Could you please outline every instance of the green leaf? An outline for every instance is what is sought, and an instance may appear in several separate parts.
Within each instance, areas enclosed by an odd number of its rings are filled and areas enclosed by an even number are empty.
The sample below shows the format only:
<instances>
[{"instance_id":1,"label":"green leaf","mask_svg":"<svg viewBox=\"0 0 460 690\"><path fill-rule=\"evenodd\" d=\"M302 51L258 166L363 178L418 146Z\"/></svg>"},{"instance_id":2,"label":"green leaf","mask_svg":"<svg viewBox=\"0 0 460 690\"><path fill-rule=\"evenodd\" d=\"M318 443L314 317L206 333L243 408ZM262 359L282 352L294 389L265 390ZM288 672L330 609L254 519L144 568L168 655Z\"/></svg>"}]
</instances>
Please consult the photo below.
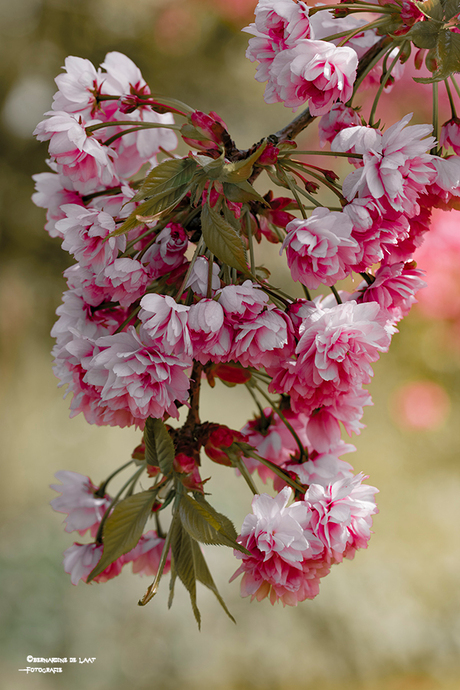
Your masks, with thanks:
<instances>
[{"instance_id":1,"label":"green leaf","mask_svg":"<svg viewBox=\"0 0 460 690\"><path fill-rule=\"evenodd\" d=\"M445 21L449 21L460 13L460 8L458 0L444 0L443 3L444 13L444 17Z\"/></svg>"},{"instance_id":2,"label":"green leaf","mask_svg":"<svg viewBox=\"0 0 460 690\"><path fill-rule=\"evenodd\" d=\"M173 159L164 161L154 168L146 178L133 200L142 202L129 216L120 227L113 232L110 236L117 236L125 233L133 229L146 220L150 221L174 208L188 192L191 186L191 182L197 165L193 158L184 158L180 159Z\"/></svg>"},{"instance_id":3,"label":"green leaf","mask_svg":"<svg viewBox=\"0 0 460 690\"><path fill-rule=\"evenodd\" d=\"M435 51L432 51L438 64L438 69L428 78L414 78L416 82L427 84L443 80L452 74L460 71L460 34L447 30L443 30L439 32L438 40Z\"/></svg>"},{"instance_id":4,"label":"green leaf","mask_svg":"<svg viewBox=\"0 0 460 690\"><path fill-rule=\"evenodd\" d=\"M264 140L254 153L247 158L236 162L228 163L224 165L221 177L219 178L221 182L235 183L247 180L252 174L254 164L260 157L267 146L268 141Z\"/></svg>"},{"instance_id":5,"label":"green leaf","mask_svg":"<svg viewBox=\"0 0 460 690\"><path fill-rule=\"evenodd\" d=\"M193 611L199 628L201 624L201 616L196 603L196 577L194 557L192 546L192 540L189 534L184 529L179 519L175 519L171 527L172 531L171 547L175 568L177 575L182 582L189 593Z\"/></svg>"},{"instance_id":6,"label":"green leaf","mask_svg":"<svg viewBox=\"0 0 460 690\"><path fill-rule=\"evenodd\" d=\"M215 159L202 155L198 155L194 156L194 159L199 165L206 175L208 180L216 180L220 179L225 164L224 161L224 152L219 158Z\"/></svg>"},{"instance_id":7,"label":"green leaf","mask_svg":"<svg viewBox=\"0 0 460 690\"><path fill-rule=\"evenodd\" d=\"M190 182L197 167L196 161L190 157L176 159L169 159L164 161L154 168L147 176L143 182L140 189L134 197L133 201L143 201L162 197L167 195L172 191Z\"/></svg>"},{"instance_id":8,"label":"green leaf","mask_svg":"<svg viewBox=\"0 0 460 690\"><path fill-rule=\"evenodd\" d=\"M419 49L431 49L436 47L440 30L440 26L432 22L423 21L415 24L407 35Z\"/></svg>"},{"instance_id":9,"label":"green leaf","mask_svg":"<svg viewBox=\"0 0 460 690\"><path fill-rule=\"evenodd\" d=\"M175 455L174 445L164 423L159 419L147 418L145 423L144 434L144 438L146 449L146 460L148 464L158 467L164 475L172 474Z\"/></svg>"},{"instance_id":10,"label":"green leaf","mask_svg":"<svg viewBox=\"0 0 460 690\"><path fill-rule=\"evenodd\" d=\"M243 181L238 183L231 183L223 182L223 188L224 196L230 201L240 203L246 203L250 201L256 200L265 206L269 206L266 200L252 187L248 181Z\"/></svg>"},{"instance_id":11,"label":"green leaf","mask_svg":"<svg viewBox=\"0 0 460 690\"><path fill-rule=\"evenodd\" d=\"M227 517L219 513L204 499L196 500L184 494L181 499L179 506L179 514L184 528L190 535L194 539L202 543L210 545L224 545L238 550L248 554L249 552L236 541L237 534L233 524Z\"/></svg>"},{"instance_id":12,"label":"green leaf","mask_svg":"<svg viewBox=\"0 0 460 690\"><path fill-rule=\"evenodd\" d=\"M447 30L443 30L440 34L437 47L437 56L441 71L449 74L460 71L460 34Z\"/></svg>"},{"instance_id":13,"label":"green leaf","mask_svg":"<svg viewBox=\"0 0 460 690\"><path fill-rule=\"evenodd\" d=\"M112 513L108 518L103 529L103 553L100 561L87 577L88 583L102 572L118 558L135 547L143 532L147 519L151 513L152 507L156 497L156 492L144 491L126 498L116 505Z\"/></svg>"},{"instance_id":14,"label":"green leaf","mask_svg":"<svg viewBox=\"0 0 460 690\"><path fill-rule=\"evenodd\" d=\"M235 623L237 623L230 613L215 584L212 577L205 560L198 543L192 540L192 548L195 566L196 578L200 582L213 592L224 610L231 620Z\"/></svg>"},{"instance_id":15,"label":"green leaf","mask_svg":"<svg viewBox=\"0 0 460 690\"><path fill-rule=\"evenodd\" d=\"M171 608L173 602L175 590L175 584L177 577L177 572L175 567L174 558L175 557L171 556L171 561L170 578L169 589L168 608Z\"/></svg>"},{"instance_id":16,"label":"green leaf","mask_svg":"<svg viewBox=\"0 0 460 690\"><path fill-rule=\"evenodd\" d=\"M245 273L249 272L248 270L245 249L241 239L236 230L217 212L207 204L203 206L201 216L202 232L205 243L209 250L222 262L232 267Z\"/></svg>"},{"instance_id":17,"label":"green leaf","mask_svg":"<svg viewBox=\"0 0 460 690\"><path fill-rule=\"evenodd\" d=\"M443 7L440 0L425 0L421 2L416 1L415 4L418 8L425 16L430 18L438 22L442 22L443 16Z\"/></svg>"}]
</instances>

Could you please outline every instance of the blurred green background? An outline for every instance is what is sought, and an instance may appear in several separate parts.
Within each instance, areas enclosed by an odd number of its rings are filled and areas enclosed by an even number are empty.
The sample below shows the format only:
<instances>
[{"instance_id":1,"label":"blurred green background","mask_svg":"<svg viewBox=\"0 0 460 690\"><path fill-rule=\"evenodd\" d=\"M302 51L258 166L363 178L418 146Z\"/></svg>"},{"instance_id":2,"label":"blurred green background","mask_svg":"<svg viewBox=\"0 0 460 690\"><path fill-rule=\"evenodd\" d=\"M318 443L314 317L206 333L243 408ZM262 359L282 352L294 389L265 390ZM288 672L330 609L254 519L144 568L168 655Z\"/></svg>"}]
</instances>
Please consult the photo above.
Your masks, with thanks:
<instances>
[{"instance_id":1,"label":"blurred green background","mask_svg":"<svg viewBox=\"0 0 460 690\"><path fill-rule=\"evenodd\" d=\"M55 471L65 468L90 475L96 484L127 459L141 436L134 431L91 427L80 417L71 420L51 370L49 333L64 285L61 274L69 259L44 231L44 211L31 204L32 174L45 170L46 147L35 142L30 134L51 103L54 80L68 54L89 58L97 66L109 50L123 51L138 64L153 91L180 99L201 110L218 111L241 149L284 125L292 114L282 106L264 106L262 85L253 80L254 67L244 56L248 36L239 32L252 18L255 0L0 0L0 306L2 454L5 469L0 487L1 542L0 608L1 614L1 686L8 690L37 689L140 690L284 690L288 688L332 690L455 690L460 687L460 471L459 467L460 347L451 347L450 323L429 321L415 310L401 325L390 352L377 364L371 390L375 405L365 411L366 431L355 441L359 451L350 459L356 470L370 475L369 483L380 488L373 536L368 551L339 566L323 581L319 598L292 609L239 599L239 583L227 583L236 566L231 550L207 548L207 559L221 592L239 624L230 623L208 589L198 591L203 620L202 633L197 631L186 594L179 586L171 612L166 609L167 581L162 584L157 598L144 609L136 605L149 583L127 571L107 584L73 587L61 566L62 554L76 536L63 533L61 516L47 505L56 494L49 489ZM250 494L228 469L204 464L203 476L210 476L214 504L239 526L249 510ZM252 413L251 402L238 390L218 387L205 391L202 418L240 428ZM407 411L407 385L432 382L439 394L422 429ZM20 673L28 657L97 657L93 665L67 664L59 676ZM405 85L383 101L388 124L426 102L420 90ZM430 121L430 112L424 112L417 121Z\"/></svg>"}]
</instances>

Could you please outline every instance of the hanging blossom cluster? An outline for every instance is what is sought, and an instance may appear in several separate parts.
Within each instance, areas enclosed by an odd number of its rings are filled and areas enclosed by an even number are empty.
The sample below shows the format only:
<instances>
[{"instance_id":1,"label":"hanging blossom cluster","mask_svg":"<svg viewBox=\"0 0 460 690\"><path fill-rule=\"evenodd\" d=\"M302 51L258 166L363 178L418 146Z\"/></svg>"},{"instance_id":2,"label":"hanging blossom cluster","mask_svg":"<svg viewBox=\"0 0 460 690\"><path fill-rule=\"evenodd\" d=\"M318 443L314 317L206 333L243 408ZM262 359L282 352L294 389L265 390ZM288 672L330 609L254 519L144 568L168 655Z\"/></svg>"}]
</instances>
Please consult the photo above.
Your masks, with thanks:
<instances>
[{"instance_id":1,"label":"hanging blossom cluster","mask_svg":"<svg viewBox=\"0 0 460 690\"><path fill-rule=\"evenodd\" d=\"M246 151L239 151L218 114L199 112L178 101L155 96L130 58L111 51L98 69L85 59L68 56L51 109L34 131L39 141L48 142L50 171L35 175L34 203L47 210L46 229L76 261L64 274L67 284L54 328L54 372L71 399L71 416L82 413L90 424L140 428L143 435L130 460L99 485L76 472L58 471L52 508L67 515L65 531L90 532L93 542L72 544L63 557L72 583L110 580L131 562L133 572L155 577L140 603L145 605L156 593L161 577L170 570L173 585L178 576L188 591L197 622L196 581L210 588L228 613L205 562L200 543L231 546L240 564L232 579L242 575L241 595L291 605L315 597L329 568L368 546L377 491L341 457L356 449L341 436L361 433L363 408L373 403L368 390L373 364L389 347L399 321L408 313L425 281L412 256L429 230L431 210L457 208L460 191L459 126L449 80L458 92L452 73L460 67L440 46L459 41L458 16L442 3L443 25L417 2L351 3L310 7L293 0L259 0L246 55L257 65L256 79L267 83L264 100L295 108L309 106L286 127ZM444 79L453 114L438 133L437 100L432 124L414 124L412 113L385 127L375 121L380 94L400 79L413 48L417 68L426 60L435 92ZM208 502L201 471L201 448L211 461L234 468L253 493L252 509L238 534L231 521ZM247 389L258 413L239 430L200 418L199 399L202 381L214 388L217 380ZM257 264L256 249L260 242L276 243L294 284L290 295L271 284L269 268ZM320 151L300 151L293 139L318 117ZM352 169L340 184L339 174L310 162L313 154L348 159ZM260 195L252 184L262 174L286 190L284 196ZM353 102L359 88L376 91L367 119ZM107 493L107 485L129 466L135 471L113 497ZM179 135L190 150L184 157L174 153ZM274 495L259 492L257 482L272 484ZM162 511L170 507L169 527L161 526ZM145 530L149 518L155 519L155 529Z\"/></svg>"}]
</instances>

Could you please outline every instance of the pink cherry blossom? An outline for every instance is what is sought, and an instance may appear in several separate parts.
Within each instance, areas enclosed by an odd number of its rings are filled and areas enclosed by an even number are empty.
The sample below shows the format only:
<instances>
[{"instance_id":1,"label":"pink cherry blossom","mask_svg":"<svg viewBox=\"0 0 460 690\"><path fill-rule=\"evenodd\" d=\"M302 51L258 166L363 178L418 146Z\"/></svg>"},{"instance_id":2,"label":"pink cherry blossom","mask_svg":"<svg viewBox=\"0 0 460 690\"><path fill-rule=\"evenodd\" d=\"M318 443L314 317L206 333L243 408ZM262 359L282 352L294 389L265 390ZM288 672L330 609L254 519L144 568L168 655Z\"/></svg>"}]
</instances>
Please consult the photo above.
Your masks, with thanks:
<instances>
[{"instance_id":1,"label":"pink cherry blossom","mask_svg":"<svg viewBox=\"0 0 460 690\"><path fill-rule=\"evenodd\" d=\"M94 543L86 544L75 543L64 552L64 557L63 564L65 572L71 574L71 583L76 586L80 580L86 582L87 577L97 564L102 556L103 546ZM123 556L107 567L104 571L94 578L93 582L105 582L120 574L122 568L124 564Z\"/></svg>"},{"instance_id":2,"label":"pink cherry blossom","mask_svg":"<svg viewBox=\"0 0 460 690\"><path fill-rule=\"evenodd\" d=\"M325 405L334 404L341 395L354 391L364 383L369 383L372 375L371 362L378 360L380 352L388 350L390 342L390 336L386 328L386 315L380 312L378 303L357 304L354 300L330 308L318 308L316 313L302 324L300 340L295 350L296 360L289 360L282 364L275 373L269 389L273 392L284 392L291 395L294 408L304 410L308 413Z\"/></svg>"},{"instance_id":3,"label":"pink cherry blossom","mask_svg":"<svg viewBox=\"0 0 460 690\"><path fill-rule=\"evenodd\" d=\"M374 497L378 490L374 487L362 483L367 477L360 473L356 477L341 479L326 487L316 484L312 484L305 494L304 500L311 513L309 528L323 543L327 557L336 562L340 562L344 557L353 558L358 548L367 548L367 543L371 535L372 515L378 512Z\"/></svg>"},{"instance_id":4,"label":"pink cherry blossom","mask_svg":"<svg viewBox=\"0 0 460 690\"><path fill-rule=\"evenodd\" d=\"M234 334L231 324L226 323L224 308L217 302L210 299L203 299L191 306L188 316L188 323L195 358L204 365L210 360L214 362L225 362L229 360Z\"/></svg>"},{"instance_id":5,"label":"pink cherry blossom","mask_svg":"<svg viewBox=\"0 0 460 690\"><path fill-rule=\"evenodd\" d=\"M147 249L142 258L143 263L149 264L153 277L157 278L173 270L184 263L186 259L184 255L188 245L188 238L184 229L179 223L170 223L158 234L153 244Z\"/></svg>"},{"instance_id":6,"label":"pink cherry blossom","mask_svg":"<svg viewBox=\"0 0 460 690\"><path fill-rule=\"evenodd\" d=\"M258 368L262 366L268 367L274 366L280 361L290 356L294 348L293 328L290 319L279 309L271 304L266 310L254 318L235 327L235 335L230 357L245 367L252 366Z\"/></svg>"},{"instance_id":7,"label":"pink cherry blossom","mask_svg":"<svg viewBox=\"0 0 460 690\"><path fill-rule=\"evenodd\" d=\"M318 127L320 146L323 148L327 142L331 142L339 132L348 127L360 125L360 118L357 112L352 108L347 106L340 102L334 104L329 112L321 117Z\"/></svg>"},{"instance_id":8,"label":"pink cherry blossom","mask_svg":"<svg viewBox=\"0 0 460 690\"><path fill-rule=\"evenodd\" d=\"M94 124L99 124L98 120L83 121L72 114L61 111L48 111L49 117L38 124L33 133L39 141L49 141L49 153L52 161L56 162L59 171L71 179L76 190L83 194L87 194L102 186L116 185L118 180L116 176L113 161L117 154L112 149L105 147L93 136L87 134L85 127Z\"/></svg>"},{"instance_id":9,"label":"pink cherry blossom","mask_svg":"<svg viewBox=\"0 0 460 690\"><path fill-rule=\"evenodd\" d=\"M413 303L416 302L415 293L422 288L426 287L426 283L423 279L424 271L417 269L412 265L401 262L394 264L382 264L375 274L373 282L369 285L365 282L359 286L355 297L358 302L368 302L375 301L384 309L390 312L393 317L398 321L408 314Z\"/></svg>"},{"instance_id":10,"label":"pink cherry blossom","mask_svg":"<svg viewBox=\"0 0 460 690\"><path fill-rule=\"evenodd\" d=\"M270 69L270 78L265 95L266 103L283 102L286 107L296 108L308 101L310 110L313 115L325 115L337 99L345 103L352 95L358 60L356 53L352 48L344 47L338 48L331 43L306 39L298 42L294 48L280 52L274 59Z\"/></svg>"},{"instance_id":11,"label":"pink cherry blossom","mask_svg":"<svg viewBox=\"0 0 460 690\"><path fill-rule=\"evenodd\" d=\"M137 545L129 552L123 556L124 563L132 562L132 569L133 573L141 575L155 576L157 573L165 540L159 537L156 531L150 530L142 535ZM171 554L169 553L162 573L166 574L169 572L171 564Z\"/></svg>"},{"instance_id":12,"label":"pink cherry blossom","mask_svg":"<svg viewBox=\"0 0 460 690\"><path fill-rule=\"evenodd\" d=\"M315 564L313 559L324 550L321 541L308 529L309 515L304 502L297 502L287 505L292 496L292 489L286 487L274 499L267 494L256 495L252 502L253 513L245 518L238 541L252 553L251 557L235 550L234 555L243 562L231 579L232 580L242 573L241 595L261 600L269 595L271 603L281 600L284 605L296 605L299 601L314 598L319 590L319 578L327 573L329 568L322 563Z\"/></svg>"},{"instance_id":13,"label":"pink cherry blossom","mask_svg":"<svg viewBox=\"0 0 460 690\"><path fill-rule=\"evenodd\" d=\"M111 263L118 257L118 253L124 251L126 247L126 236L108 237L111 233L115 231L116 227L114 220L108 213L91 209L86 209L78 204L65 204L61 207L66 217L56 222L56 229L63 238L62 248L70 253L84 266L90 266L94 272L103 270L107 264Z\"/></svg>"},{"instance_id":14,"label":"pink cherry blossom","mask_svg":"<svg viewBox=\"0 0 460 690\"><path fill-rule=\"evenodd\" d=\"M98 109L97 96L100 92L104 79L100 69L96 71L95 66L87 59L68 55L65 60L65 72L54 79L59 89L54 96L52 107L53 111L64 111L70 113L79 113L86 119L93 117Z\"/></svg>"},{"instance_id":15,"label":"pink cherry blossom","mask_svg":"<svg viewBox=\"0 0 460 690\"><path fill-rule=\"evenodd\" d=\"M146 267L138 261L129 257L118 258L106 266L102 272L95 275L95 284L109 294L111 301L119 302L121 306L127 307L143 295L147 286L152 280L151 275L147 267Z\"/></svg>"},{"instance_id":16,"label":"pink cherry blossom","mask_svg":"<svg viewBox=\"0 0 460 690\"><path fill-rule=\"evenodd\" d=\"M156 154L163 148L170 151L175 149L177 145L177 136L173 130L166 128L149 128L141 127L142 123L149 123L169 125L174 124L174 116L170 113L160 114L152 110L148 105L137 109L129 115L117 112L112 120L132 120L132 127L140 126L138 130L124 135L112 143L111 148L117 153L114 162L114 167L117 175L126 179L137 173L144 164L156 165ZM112 126L110 130L110 136L126 130L127 126Z\"/></svg>"},{"instance_id":17,"label":"pink cherry blossom","mask_svg":"<svg viewBox=\"0 0 460 690\"><path fill-rule=\"evenodd\" d=\"M310 24L307 5L303 2L296 3L292 0L259 0L255 10L255 23L242 30L257 35L254 31L267 36L278 50L282 50L289 46L295 45L296 41L302 38L310 38Z\"/></svg>"},{"instance_id":18,"label":"pink cherry blossom","mask_svg":"<svg viewBox=\"0 0 460 690\"><path fill-rule=\"evenodd\" d=\"M338 212L332 212L325 208L316 208L308 219L297 219L290 222L286 227L287 235L281 248L286 250L288 264L293 280L302 282L307 288L316 289L320 284L331 285L344 278L350 271L349 266L355 263L358 246L357 242L351 237L352 225L348 215Z\"/></svg>"},{"instance_id":19,"label":"pink cherry blossom","mask_svg":"<svg viewBox=\"0 0 460 690\"><path fill-rule=\"evenodd\" d=\"M107 53L101 66L106 72L104 80L104 93L115 95L121 95L133 93L142 95L149 94L150 90L142 75L141 71L131 59L125 55L117 51Z\"/></svg>"},{"instance_id":20,"label":"pink cherry blossom","mask_svg":"<svg viewBox=\"0 0 460 690\"><path fill-rule=\"evenodd\" d=\"M38 207L47 209L47 221L45 228L51 237L62 237L61 233L56 229L56 222L66 216L61 207L66 204L76 204L83 206L80 195L73 190L73 186L70 180L64 176L53 172L44 172L32 176L35 182L35 187L36 191L32 196L32 200Z\"/></svg>"},{"instance_id":21,"label":"pink cherry blossom","mask_svg":"<svg viewBox=\"0 0 460 690\"><path fill-rule=\"evenodd\" d=\"M349 436L353 433L358 435L364 426L360 421L363 415L363 408L373 404L368 391L360 387L356 387L329 400L323 405L313 410L307 424L307 431L312 447L320 452L329 452L340 443L341 432L339 423L342 423ZM303 405L300 399L297 404Z\"/></svg>"},{"instance_id":22,"label":"pink cherry blossom","mask_svg":"<svg viewBox=\"0 0 460 690\"><path fill-rule=\"evenodd\" d=\"M100 523L104 514L111 502L111 498L106 494L97 498L95 494L97 488L88 477L75 472L62 470L55 473L55 477L63 484L50 485L52 489L63 494L58 497L49 502L55 511L67 514L65 532L78 531L82 537L89 528L92 536L95 537Z\"/></svg>"},{"instance_id":23,"label":"pink cherry blossom","mask_svg":"<svg viewBox=\"0 0 460 690\"><path fill-rule=\"evenodd\" d=\"M287 464L286 469L296 474L300 482L305 485L318 484L326 488L329 485L341 479L350 479L353 475L353 468L348 462L341 460L339 456L345 453L352 452L357 448L340 440L338 445L334 447L328 452L319 453L313 452L309 453L309 460L303 463Z\"/></svg>"},{"instance_id":24,"label":"pink cherry blossom","mask_svg":"<svg viewBox=\"0 0 460 690\"><path fill-rule=\"evenodd\" d=\"M430 191L439 194L447 203L451 195L460 196L460 156L455 155L448 158L443 158L436 156L433 157L433 164L437 173L436 177Z\"/></svg>"},{"instance_id":25,"label":"pink cherry blossom","mask_svg":"<svg viewBox=\"0 0 460 690\"><path fill-rule=\"evenodd\" d=\"M241 433L245 436L247 443L254 447L257 453L262 457L279 466L289 461L291 457L299 454L299 449L292 433L281 419L270 407L263 409L264 416L259 416L249 422L241 429ZM296 433L304 447L309 443L306 434L306 426L308 419L305 415L284 409L283 414ZM254 458L245 458L244 462L250 472L256 470L264 483L270 478L274 478L274 473L267 467Z\"/></svg>"},{"instance_id":26,"label":"pink cherry blossom","mask_svg":"<svg viewBox=\"0 0 460 690\"><path fill-rule=\"evenodd\" d=\"M192 355L192 346L187 322L190 307L178 304L173 298L167 295L149 294L143 297L140 304L141 308L139 317L143 324L144 330L151 338L162 342L164 352L169 353Z\"/></svg>"},{"instance_id":27,"label":"pink cherry blossom","mask_svg":"<svg viewBox=\"0 0 460 690\"><path fill-rule=\"evenodd\" d=\"M371 196L375 199L386 198L391 206L397 211L403 211L410 216L416 215L420 210L417 201L420 194L426 192L426 186L435 180L434 156L427 153L433 145L435 138L426 136L432 131L431 125L414 125L406 127L413 114L409 114L393 125L382 134L377 129L370 132L369 128L353 127L341 131L333 141L331 148L336 151L350 151L363 154L363 164L347 176L343 184L343 193L350 202L357 194L361 197Z\"/></svg>"},{"instance_id":28,"label":"pink cherry blossom","mask_svg":"<svg viewBox=\"0 0 460 690\"><path fill-rule=\"evenodd\" d=\"M333 11L329 10L322 10L317 12L310 17L311 37L317 40L322 40L333 34L340 33L345 31L352 32L367 23L367 20L357 15L350 14L345 17L334 17ZM360 59L367 50L375 44L379 39L374 28L358 33L347 40L346 45L354 50ZM337 45L344 39L338 38L330 42Z\"/></svg>"},{"instance_id":29,"label":"pink cherry blossom","mask_svg":"<svg viewBox=\"0 0 460 690\"><path fill-rule=\"evenodd\" d=\"M201 256L196 259L184 289L191 288L196 295L206 297L208 289L208 283L209 263L207 258ZM220 288L220 280L218 276L220 268L214 261L212 267L211 290L211 296L213 296L218 288Z\"/></svg>"},{"instance_id":30,"label":"pink cherry blossom","mask_svg":"<svg viewBox=\"0 0 460 690\"><path fill-rule=\"evenodd\" d=\"M115 411L124 410L132 416L132 423L140 425L148 417L161 418L165 412L174 417L178 418L178 410L174 401L185 403L188 397L189 380L184 371L191 365L191 360L182 355L181 359L172 355L166 355L158 349L159 342L150 339L142 330L139 335L133 327L129 327L128 331L100 338L95 342L100 351L90 361L84 381L100 389L100 407Z\"/></svg>"},{"instance_id":31,"label":"pink cherry blossom","mask_svg":"<svg viewBox=\"0 0 460 690\"><path fill-rule=\"evenodd\" d=\"M242 324L249 320L253 319L263 311L268 301L268 295L255 284L248 279L241 285L229 285L224 287L217 292L216 296L219 302L225 310L225 318L229 323L238 324Z\"/></svg>"},{"instance_id":32,"label":"pink cherry blossom","mask_svg":"<svg viewBox=\"0 0 460 690\"><path fill-rule=\"evenodd\" d=\"M451 117L453 118L442 125L440 139L440 144L444 149L452 148L455 154L460 155L460 119L456 117Z\"/></svg>"}]
</instances>

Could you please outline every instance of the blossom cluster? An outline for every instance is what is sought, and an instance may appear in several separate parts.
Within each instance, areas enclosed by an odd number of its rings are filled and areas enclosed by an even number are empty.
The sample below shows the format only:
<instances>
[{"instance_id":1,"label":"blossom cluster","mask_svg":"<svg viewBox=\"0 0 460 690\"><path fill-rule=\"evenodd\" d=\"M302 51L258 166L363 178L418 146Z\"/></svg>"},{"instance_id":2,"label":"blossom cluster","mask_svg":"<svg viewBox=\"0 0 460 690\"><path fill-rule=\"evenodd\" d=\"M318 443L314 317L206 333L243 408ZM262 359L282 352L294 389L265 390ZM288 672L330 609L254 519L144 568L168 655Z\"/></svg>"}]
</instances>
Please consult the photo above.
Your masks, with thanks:
<instances>
[{"instance_id":1,"label":"blossom cluster","mask_svg":"<svg viewBox=\"0 0 460 690\"><path fill-rule=\"evenodd\" d=\"M67 514L65 531L90 532L93 544L74 544L65 554L64 566L73 581L107 581L132 561L133 571L160 577L170 566L169 544L178 573L182 539L232 545L241 565L233 577L242 574L241 595L291 605L317 596L320 579L335 565L367 545L376 508L375 492L342 456L356 449L341 436L361 433L364 407L373 404L368 390L376 360L388 350L399 321L408 313L425 281L413 258L428 232L433 209L452 209L460 195L460 159L455 117L444 126L439 144L430 124L411 124L412 114L380 130L374 122L374 105L367 122L352 105L359 68L361 84L376 85L378 95L402 75L400 44L383 46L379 61L380 31L388 13L374 21L356 18L344 2L337 13L291 0L259 0L251 27L247 57L258 62L256 80L268 82L264 99L294 108L308 103L308 122L319 115L319 140L325 154L348 159L353 168L340 185L338 175L295 156L295 141L276 136L244 152L237 150L221 117L152 94L138 68L123 54L110 52L98 69L83 58L67 57L51 110L34 131L39 140L49 142L49 171L36 175L35 203L47 210L46 229L76 261L64 273L67 284L52 332L55 375L72 396L71 415L82 413L90 424L140 428L144 435L132 458L139 465L123 497L112 498L88 479L72 472L58 471L60 497L52 500L53 509ZM236 468L256 495L238 538L226 518L207 505L200 470L200 449L214 462ZM199 390L203 379L214 387L216 378L227 384L246 386L260 411L239 430L199 419ZM146 531L133 549L130 540L107 560L103 531L132 497L141 472L155 482L146 493L146 513L156 514L157 530ZM268 269L255 263L255 242L277 243L292 280L302 286L304 297L294 298L270 284ZM275 198L270 190L262 197L250 183L263 172L293 195ZM405 4L398 7L401 35L408 36L420 15ZM166 541L159 526L158 513L173 501L173 519ZM316 200L321 186L337 195L340 206L329 206ZM259 493L254 481L272 482L276 497ZM186 157L176 156L177 130L190 150ZM170 418L179 420L181 407L188 417L182 427L169 424ZM185 517L191 509L200 515L195 522ZM311 294L323 285L331 295ZM202 532L196 526L201 520L210 523Z\"/></svg>"}]
</instances>

